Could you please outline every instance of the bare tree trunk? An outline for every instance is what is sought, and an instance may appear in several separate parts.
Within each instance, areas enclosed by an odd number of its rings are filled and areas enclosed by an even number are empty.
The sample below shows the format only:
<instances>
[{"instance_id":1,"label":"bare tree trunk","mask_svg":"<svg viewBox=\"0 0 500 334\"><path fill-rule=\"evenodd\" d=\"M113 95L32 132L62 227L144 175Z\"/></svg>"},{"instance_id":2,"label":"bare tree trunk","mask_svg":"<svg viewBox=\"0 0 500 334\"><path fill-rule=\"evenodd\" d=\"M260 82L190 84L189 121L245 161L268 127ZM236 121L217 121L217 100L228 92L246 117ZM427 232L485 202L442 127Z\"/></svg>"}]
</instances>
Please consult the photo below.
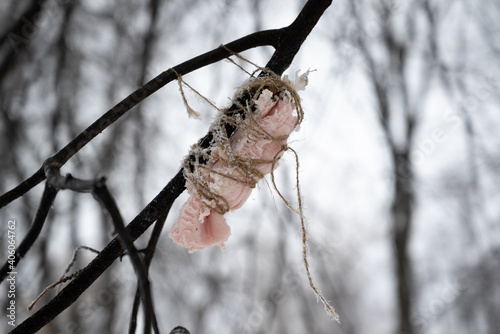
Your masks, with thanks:
<instances>
[{"instance_id":1,"label":"bare tree trunk","mask_svg":"<svg viewBox=\"0 0 500 334\"><path fill-rule=\"evenodd\" d=\"M363 25L367 8L360 8L354 0L351 4L351 12L356 22L359 37L356 41L363 57L368 66L368 77L372 85L378 109L380 122L391 157L392 161L394 185L393 190L393 198L391 206L392 246L394 258L397 299L397 304L399 312L397 334L413 334L410 318L412 301L411 267L408 250L413 211L412 204L414 195L412 163L410 155L414 133L416 109L409 104L409 90L407 86L406 69L409 46L413 39L412 34L408 34L407 39L398 39L396 29L391 21L394 9L388 3L378 2L380 7L376 13L380 23L380 33L381 47L386 51L387 57L380 59L370 47L370 38ZM410 14L407 18L407 28L413 26L414 22ZM397 129L393 124L397 120ZM398 131L404 133L398 135Z\"/></svg>"},{"instance_id":2,"label":"bare tree trunk","mask_svg":"<svg viewBox=\"0 0 500 334\"><path fill-rule=\"evenodd\" d=\"M410 322L412 295L411 272L411 264L408 252L408 244L412 221L412 205L413 201L412 176L412 172L409 160L409 151L405 149L402 153L393 152L395 170L394 195L391 210L393 230L393 247L395 263L395 269L397 285L397 294L400 313L398 329L398 333L412 334L413 330Z\"/></svg>"}]
</instances>

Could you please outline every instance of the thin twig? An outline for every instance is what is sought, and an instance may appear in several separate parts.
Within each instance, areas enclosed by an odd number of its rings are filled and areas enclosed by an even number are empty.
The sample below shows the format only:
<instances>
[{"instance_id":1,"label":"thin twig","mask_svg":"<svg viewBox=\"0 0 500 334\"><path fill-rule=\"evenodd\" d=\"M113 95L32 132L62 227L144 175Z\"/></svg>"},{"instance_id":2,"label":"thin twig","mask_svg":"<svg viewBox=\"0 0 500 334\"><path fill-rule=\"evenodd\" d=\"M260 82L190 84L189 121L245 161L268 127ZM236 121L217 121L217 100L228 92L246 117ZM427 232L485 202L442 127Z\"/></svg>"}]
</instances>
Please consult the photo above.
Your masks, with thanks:
<instances>
[{"instance_id":1,"label":"thin twig","mask_svg":"<svg viewBox=\"0 0 500 334\"><path fill-rule=\"evenodd\" d=\"M98 254L99 254L99 251L93 248L87 246L81 245L74 250L72 258L68 264L63 274L60 279L62 280L69 272L76 261L77 256L78 252L82 249L87 250L93 253ZM60 291L60 289L58 289L58 294ZM81 270L77 270L78 272Z\"/></svg>"},{"instance_id":2,"label":"thin twig","mask_svg":"<svg viewBox=\"0 0 500 334\"><path fill-rule=\"evenodd\" d=\"M70 275L61 277L58 281L53 283L47 287L39 294L35 300L31 302L29 306L27 307L28 311L31 311L37 302L49 291L57 286L66 282L72 279L80 274L81 270L77 270L77 271Z\"/></svg>"},{"instance_id":3,"label":"thin twig","mask_svg":"<svg viewBox=\"0 0 500 334\"><path fill-rule=\"evenodd\" d=\"M51 168L47 171L48 177L46 185L46 189L54 189L54 197L58 190L63 189L69 189L78 192L86 193L91 192L94 196L110 214L122 248L127 251L130 257L138 278L138 287L141 293L141 298L143 299L146 323L152 325L156 333L159 333L154 310L150 289L150 285L146 269L133 243L125 228L124 223L118 208L114 200L105 184L105 178L101 178L97 180L83 180L73 177L70 173L65 176L61 176L57 168ZM29 309L46 293L54 287L74 277L74 274L68 277L64 277L59 281L46 288L30 306ZM52 206L43 198L47 197L44 193L40 207L41 209ZM75 258L79 247L74 253L72 261L66 270L67 273ZM23 242L19 248L23 247Z\"/></svg>"},{"instance_id":4,"label":"thin twig","mask_svg":"<svg viewBox=\"0 0 500 334\"><path fill-rule=\"evenodd\" d=\"M74 250L72 258L66 268L65 271L62 276L61 279L69 272L71 268L74 264L75 263L78 252L82 249L87 250L96 254L99 254L99 251L93 248L86 246L83 245L79 246Z\"/></svg>"},{"instance_id":5,"label":"thin twig","mask_svg":"<svg viewBox=\"0 0 500 334\"><path fill-rule=\"evenodd\" d=\"M65 288L48 303L30 317L13 329L10 333L15 334L20 334L28 332L36 332L68 307L73 304L76 300L116 259L122 255L123 251L116 237L106 246L92 262L83 269L81 274L73 279ZM167 185L139 214L127 227L130 237L135 241L155 221L161 216L167 215L174 201L185 189L185 181L181 169Z\"/></svg>"},{"instance_id":6,"label":"thin twig","mask_svg":"<svg viewBox=\"0 0 500 334\"><path fill-rule=\"evenodd\" d=\"M17 249L15 255L14 265L11 265L7 260L0 270L0 283L7 277L8 273L14 271L14 269L23 258L28 251L33 245L39 236L58 191L58 190L51 185L47 183L44 190L35 218L31 227L27 234Z\"/></svg>"},{"instance_id":7,"label":"thin twig","mask_svg":"<svg viewBox=\"0 0 500 334\"><path fill-rule=\"evenodd\" d=\"M80 274L81 269L76 271L70 275L66 275L74 264L79 250L84 249L92 252L99 255L99 251L87 246L82 246L77 247L74 251L72 258L67 266L65 271L57 282L53 283L43 290L35 300L27 307L30 312L37 302L49 291L57 286L62 286L60 285L72 279Z\"/></svg>"},{"instance_id":8,"label":"thin twig","mask_svg":"<svg viewBox=\"0 0 500 334\"><path fill-rule=\"evenodd\" d=\"M61 176L57 168L49 168L46 170L47 180L44 192L36 215L33 224L25 238L24 238L16 252L15 267L32 246L38 237L40 233L53 202L58 191L62 189L69 189L80 192L91 192L95 180L81 180L73 178L70 173L63 177ZM13 271L10 264L6 262L0 271L0 282L4 280L8 272Z\"/></svg>"},{"instance_id":9,"label":"thin twig","mask_svg":"<svg viewBox=\"0 0 500 334\"><path fill-rule=\"evenodd\" d=\"M122 247L127 253L133 265L138 277L138 287L144 307L145 323L145 334L150 333L151 325L154 327L155 332L159 334L159 331L154 310L153 302L150 289L150 283L145 265L141 259L137 250L133 244L133 240L128 233L125 227L123 220L116 203L105 184L104 180L94 185L93 194L97 199L109 213L112 219L115 230L118 235L118 239Z\"/></svg>"},{"instance_id":10,"label":"thin twig","mask_svg":"<svg viewBox=\"0 0 500 334\"><path fill-rule=\"evenodd\" d=\"M135 334L137 325L137 317L140 304L140 291L138 287L135 294L131 315L131 317L129 323L129 334Z\"/></svg>"},{"instance_id":11,"label":"thin twig","mask_svg":"<svg viewBox=\"0 0 500 334\"><path fill-rule=\"evenodd\" d=\"M164 225L167 217L167 215L163 215L163 216L159 218L155 224L149 241L147 247L143 250L144 256L143 262L146 268L146 271L148 271L159 239ZM140 290L138 286L135 294L130 323L129 328L129 334L135 333L137 322L137 316L139 307L140 297Z\"/></svg>"}]
</instances>

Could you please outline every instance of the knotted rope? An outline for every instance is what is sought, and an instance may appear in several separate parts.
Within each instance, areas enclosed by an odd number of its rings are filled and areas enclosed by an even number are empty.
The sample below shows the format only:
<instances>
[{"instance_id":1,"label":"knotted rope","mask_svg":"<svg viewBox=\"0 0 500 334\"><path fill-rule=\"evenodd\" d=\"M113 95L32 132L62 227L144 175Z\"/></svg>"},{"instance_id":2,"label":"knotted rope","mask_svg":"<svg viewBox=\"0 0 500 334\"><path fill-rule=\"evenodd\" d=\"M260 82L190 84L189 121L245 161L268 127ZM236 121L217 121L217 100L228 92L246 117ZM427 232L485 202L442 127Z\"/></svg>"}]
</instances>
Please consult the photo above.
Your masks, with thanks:
<instances>
[{"instance_id":1,"label":"knotted rope","mask_svg":"<svg viewBox=\"0 0 500 334\"><path fill-rule=\"evenodd\" d=\"M259 97L267 89L273 94L273 98L282 98L293 104L296 112L295 130L303 120L304 114L300 101L300 97L290 82L282 79L271 71L254 64L243 57L225 48L233 55L257 67L247 82L239 88L233 99L233 106L224 110L217 108L214 103L209 100L190 86L177 74L182 97L189 115L200 115L189 106L181 86L185 85L219 111L218 115L210 127L209 143L208 147L203 140L192 146L188 155L183 162L185 179L192 184L205 206L222 214L226 213L231 209L227 199L213 191L206 176L213 173L254 188L259 180L265 175L257 169L260 164L271 164L271 180L274 188L287 207L299 216L301 224L302 244L302 256L309 284L316 296L324 305L327 312L336 322L340 318L316 286L312 278L308 257L306 219L303 213L302 198L299 181L299 158L297 152L287 145L288 134L283 136L273 136L264 130L255 119L256 103ZM270 160L250 158L236 154L231 147L228 133L230 129L241 129L247 133L247 140L256 141L264 140L278 143L281 147L277 154ZM279 190L275 181L274 170L278 161L285 151L290 151L294 154L296 163L296 184L298 208L294 208ZM212 169L207 163L215 158L228 167L224 171ZM265 75L254 77L256 71L262 71ZM241 66L230 60L234 64L247 73ZM219 152L216 157L212 156L215 150Z\"/></svg>"}]
</instances>

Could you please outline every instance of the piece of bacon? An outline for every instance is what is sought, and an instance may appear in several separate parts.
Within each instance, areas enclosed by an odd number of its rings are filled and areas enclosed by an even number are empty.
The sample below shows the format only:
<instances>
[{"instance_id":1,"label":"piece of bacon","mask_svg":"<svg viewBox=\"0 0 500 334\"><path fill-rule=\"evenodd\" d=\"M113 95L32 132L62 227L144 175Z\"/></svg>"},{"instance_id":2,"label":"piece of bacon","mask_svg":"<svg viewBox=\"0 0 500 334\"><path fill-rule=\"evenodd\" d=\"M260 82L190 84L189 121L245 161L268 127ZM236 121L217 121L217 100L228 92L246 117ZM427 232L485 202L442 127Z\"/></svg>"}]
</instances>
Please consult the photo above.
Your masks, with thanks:
<instances>
[{"instance_id":1,"label":"piece of bacon","mask_svg":"<svg viewBox=\"0 0 500 334\"><path fill-rule=\"evenodd\" d=\"M289 92L284 90L277 96L265 88L255 103L256 110L253 119L267 134L274 138L285 138L280 140L253 138L245 128L240 128L230 137L229 142L232 150L235 155L246 158L269 161L264 163L257 163L251 166L263 174L269 174L273 167L272 160L280 157L283 144L286 144L286 138L294 129L297 123L297 119L293 114L294 104ZM210 246L217 245L224 249L224 243L230 235L230 229L223 215L216 210L212 209L216 204L201 197L192 183L188 178L186 185L190 197L182 208L179 218L173 226L169 234L173 241L193 252ZM219 147L214 147L210 154L210 159L207 163L207 168L198 173L204 180L212 193L222 197L231 211L240 208L250 196L252 189L247 183L239 181L240 176L235 169L224 162L228 155ZM276 162L274 168L278 167Z\"/></svg>"}]
</instances>

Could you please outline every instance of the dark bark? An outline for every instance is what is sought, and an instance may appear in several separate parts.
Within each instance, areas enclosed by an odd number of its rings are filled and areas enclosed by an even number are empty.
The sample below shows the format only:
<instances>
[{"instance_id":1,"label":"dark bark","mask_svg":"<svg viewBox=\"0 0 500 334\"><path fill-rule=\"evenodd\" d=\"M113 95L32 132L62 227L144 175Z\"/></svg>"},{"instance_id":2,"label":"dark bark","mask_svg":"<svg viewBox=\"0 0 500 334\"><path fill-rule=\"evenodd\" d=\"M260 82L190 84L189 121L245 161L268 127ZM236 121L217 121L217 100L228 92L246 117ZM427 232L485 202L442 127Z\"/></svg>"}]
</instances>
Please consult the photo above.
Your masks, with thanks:
<instances>
[{"instance_id":1,"label":"dark bark","mask_svg":"<svg viewBox=\"0 0 500 334\"><path fill-rule=\"evenodd\" d=\"M49 184L46 185L40 204L39 208L37 212L33 223L29 231L17 249L15 255L15 266L17 266L19 262L26 254L31 248L38 237L42 229L57 193L57 189L56 189ZM15 271L10 266L9 262L6 262L0 271L0 282L4 280L8 276L8 272Z\"/></svg>"},{"instance_id":2,"label":"dark bark","mask_svg":"<svg viewBox=\"0 0 500 334\"><path fill-rule=\"evenodd\" d=\"M89 265L57 295L47 304L29 318L15 328L11 333L33 333L37 331L76 301L77 298L123 253L122 249L117 238L111 241ZM159 217L167 214L176 198L185 190L185 183L182 171L179 171L173 179L168 184L126 228L132 240L136 239Z\"/></svg>"},{"instance_id":3,"label":"dark bark","mask_svg":"<svg viewBox=\"0 0 500 334\"><path fill-rule=\"evenodd\" d=\"M409 164L409 151L405 151L401 153L393 152L394 165L396 169L396 178L394 188L394 197L392 205L393 235L393 246L397 286L397 296L400 313L398 329L398 333L411 334L414 330L412 327L410 318L412 303L412 276L411 263L408 251L408 242L412 225L413 215L413 188L412 190L413 176L411 167Z\"/></svg>"}]
</instances>

